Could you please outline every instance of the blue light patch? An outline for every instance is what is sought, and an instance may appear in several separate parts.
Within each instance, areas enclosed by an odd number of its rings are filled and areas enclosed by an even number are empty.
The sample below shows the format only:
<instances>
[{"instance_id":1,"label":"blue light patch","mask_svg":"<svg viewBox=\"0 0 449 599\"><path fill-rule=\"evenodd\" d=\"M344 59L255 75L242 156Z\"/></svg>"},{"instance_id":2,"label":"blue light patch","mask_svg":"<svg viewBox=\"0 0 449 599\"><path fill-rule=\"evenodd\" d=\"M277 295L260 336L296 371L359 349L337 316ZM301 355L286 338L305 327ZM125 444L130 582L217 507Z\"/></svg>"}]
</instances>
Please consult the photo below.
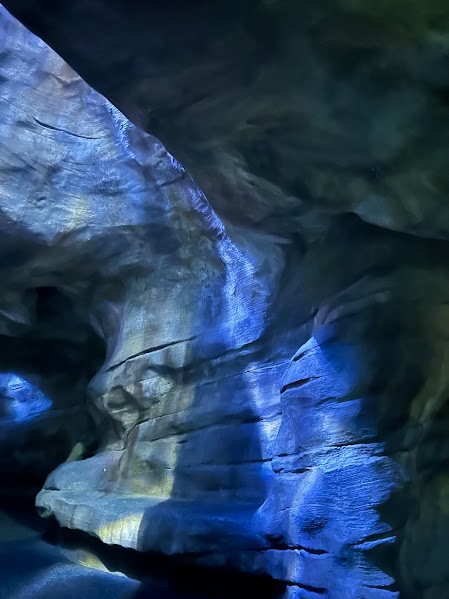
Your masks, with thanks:
<instances>
[{"instance_id":1,"label":"blue light patch","mask_svg":"<svg viewBox=\"0 0 449 599\"><path fill-rule=\"evenodd\" d=\"M44 393L31 383L22 377L13 373L0 373L0 419L15 422L22 422L29 421L35 418L52 407L52 401L46 397Z\"/></svg>"}]
</instances>

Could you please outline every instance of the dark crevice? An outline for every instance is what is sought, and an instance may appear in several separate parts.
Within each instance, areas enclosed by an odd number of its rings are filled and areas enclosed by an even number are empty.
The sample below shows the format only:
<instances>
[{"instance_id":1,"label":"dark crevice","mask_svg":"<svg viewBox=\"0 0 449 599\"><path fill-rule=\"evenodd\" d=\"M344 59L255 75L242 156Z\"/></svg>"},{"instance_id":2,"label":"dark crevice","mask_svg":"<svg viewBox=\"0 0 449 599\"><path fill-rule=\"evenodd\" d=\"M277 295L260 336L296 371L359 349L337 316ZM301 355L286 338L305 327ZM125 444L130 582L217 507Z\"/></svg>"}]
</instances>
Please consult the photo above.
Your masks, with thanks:
<instances>
[{"instance_id":1,"label":"dark crevice","mask_svg":"<svg viewBox=\"0 0 449 599\"><path fill-rule=\"evenodd\" d=\"M227 599L232 596L238 599L247 599L249 590L251 595L260 599L279 599L286 585L266 575L258 576L221 568L205 567L195 564L203 559L205 554L194 554L175 556L167 556L154 552L140 552L114 545L106 545L97 539L84 533L59 527L53 520L45 535L45 540L51 544L69 550L85 549L99 558L110 572L119 571L131 578L142 581L142 588L133 599L140 599L158 597L179 597L172 592L179 593L180 598L190 597L194 598ZM159 592L155 594L156 585L161 585Z\"/></svg>"},{"instance_id":2,"label":"dark crevice","mask_svg":"<svg viewBox=\"0 0 449 599\"><path fill-rule=\"evenodd\" d=\"M292 582L288 582L286 586L293 587L299 587L297 588L303 589L318 596L322 596L328 593L328 589L322 587L315 587L297 582L296 583Z\"/></svg>"},{"instance_id":3,"label":"dark crevice","mask_svg":"<svg viewBox=\"0 0 449 599\"><path fill-rule=\"evenodd\" d=\"M52 130L58 131L69 135L75 137L79 138L92 140L101 139L100 137L88 136L77 134L73 132L50 125L41 121L34 117L33 116L34 121L41 126L47 129Z\"/></svg>"},{"instance_id":4,"label":"dark crevice","mask_svg":"<svg viewBox=\"0 0 449 599\"><path fill-rule=\"evenodd\" d=\"M329 555L329 552L325 550L312 548L301 545L290 545L284 542L273 542L272 546L268 549L261 549L260 552L262 552L273 549L282 551L295 550L299 551L303 551L309 554L317 556Z\"/></svg>"},{"instance_id":5,"label":"dark crevice","mask_svg":"<svg viewBox=\"0 0 449 599\"><path fill-rule=\"evenodd\" d=\"M195 340L196 336L191 337L187 338L165 343L148 349L143 350L129 356L125 359L111 366L107 369L107 373L121 366L127 362L138 357L154 353L173 346L190 341Z\"/></svg>"},{"instance_id":6,"label":"dark crevice","mask_svg":"<svg viewBox=\"0 0 449 599\"><path fill-rule=\"evenodd\" d=\"M55 286L44 285L31 289L27 289L15 300L20 304L22 300L29 315L19 335L0 335L0 433L0 472L2 476L1 496L34 496L42 487L48 474L66 460L73 447L79 442L83 447L85 456L92 455L97 446L97 433L87 402L86 388L90 379L100 368L105 358L105 344L93 331L88 322L87 305L83 299Z\"/></svg>"},{"instance_id":7,"label":"dark crevice","mask_svg":"<svg viewBox=\"0 0 449 599\"><path fill-rule=\"evenodd\" d=\"M287 391L288 390L299 388L314 380L316 380L320 377L316 376L312 376L302 379L300 379L294 382L284 385L281 389L281 394Z\"/></svg>"}]
</instances>

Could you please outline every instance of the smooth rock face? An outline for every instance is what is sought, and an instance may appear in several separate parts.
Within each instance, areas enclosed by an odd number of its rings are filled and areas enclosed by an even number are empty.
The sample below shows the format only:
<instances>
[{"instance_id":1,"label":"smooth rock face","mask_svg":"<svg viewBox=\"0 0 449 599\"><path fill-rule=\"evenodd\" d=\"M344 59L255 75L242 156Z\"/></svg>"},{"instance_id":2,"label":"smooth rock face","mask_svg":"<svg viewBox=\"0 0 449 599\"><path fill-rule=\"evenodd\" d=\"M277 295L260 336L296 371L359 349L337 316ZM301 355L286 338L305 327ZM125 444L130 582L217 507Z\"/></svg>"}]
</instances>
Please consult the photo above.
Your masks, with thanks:
<instances>
[{"instance_id":1,"label":"smooth rock face","mask_svg":"<svg viewBox=\"0 0 449 599\"><path fill-rule=\"evenodd\" d=\"M203 187L235 224L223 224L188 174L157 140L129 123L112 105L80 79L56 54L0 9L0 227L6 232L1 244L4 288L0 324L19 363L19 348L47 339L53 354L53 369L45 368L31 351L27 367L43 392L63 366L76 390L90 374L87 407L95 431L65 418L72 437L64 457L72 458L51 473L36 502L43 515L54 515L62 525L86 531L108 543L172 554L189 554L197 562L267 573L287 583L286 598L381 599L401 596L424 599L444 596L449 580L447 559L447 446L449 251L446 242L429 239L447 236L446 207L432 178L419 178L407 140L410 123L420 122L421 98L413 105L405 76L402 117L374 88L372 104L363 105L363 93L354 95L364 123L366 109L385 118L392 128L374 127L355 144L344 141L358 167L347 167L338 132L326 137L326 162L313 144L318 126L327 129L323 115L311 122L300 101L301 136L288 120L267 120L265 110L286 96L273 77L271 103L266 99L267 81L278 64L263 53L264 74L254 78L244 105L261 120L245 125L248 156L271 156L263 141L276 139L281 124L295 161L301 156L309 195L297 213L297 196L284 194L287 179L296 173L282 143L275 157L282 193L272 187L273 170L258 163L264 178L251 205L243 185L240 195L213 193L224 181L237 182L233 161L216 177L223 130L236 132L221 104L236 105L197 59L203 48L194 45L189 62L198 66L197 80L213 89L218 102L208 105L212 120L203 119L205 129L190 127L198 99L177 113L172 87L182 89L171 71L174 58L163 51L171 38L146 36L161 49L155 64L139 54L146 69L159 67L141 102L148 111L147 92L150 86L158 109L167 101L167 116L160 124ZM402 166L389 176L366 177L373 160L363 161L366 140L378 141L379 155ZM303 63L299 74L316 80L326 111L329 69L315 70ZM333 28L325 18L318 29L333 49ZM287 241L255 231L256 225L273 233L300 232ZM349 82L330 95L334 99L354 96ZM228 44L219 34L208 65ZM83 393L76 391L70 401L85 414ZM133 108L136 74L130 71L129 110ZM65 379L59 379L49 400L58 401ZM431 105L430 119L443 117L445 107ZM288 39L274 56L284 65ZM26 369L7 365L4 370L25 377ZM291 30L298 36L296 11L291 14ZM427 157L430 172L438 162L431 152ZM209 136L212 121L220 129L216 138ZM78 354L93 355L89 369ZM185 44L196 31L183 27ZM105 357L98 348L98 336L104 340ZM389 230L418 232L423 238ZM407 53L390 60L401 65ZM239 229L240 222L253 223L253 228ZM200 148L212 165L199 160ZM241 85L247 82L243 59ZM91 65L103 59L93 52ZM262 197L267 214L260 215ZM448 132L441 126L438 139Z\"/></svg>"}]
</instances>

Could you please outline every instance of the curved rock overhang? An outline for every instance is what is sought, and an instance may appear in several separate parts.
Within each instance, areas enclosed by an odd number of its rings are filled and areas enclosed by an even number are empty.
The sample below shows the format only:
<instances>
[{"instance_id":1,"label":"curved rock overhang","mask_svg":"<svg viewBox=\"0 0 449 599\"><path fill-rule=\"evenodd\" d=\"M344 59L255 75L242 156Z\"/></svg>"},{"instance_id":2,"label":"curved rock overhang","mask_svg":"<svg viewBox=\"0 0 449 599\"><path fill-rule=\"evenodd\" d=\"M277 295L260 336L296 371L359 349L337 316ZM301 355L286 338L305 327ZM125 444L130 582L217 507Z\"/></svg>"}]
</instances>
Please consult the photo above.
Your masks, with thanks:
<instances>
[{"instance_id":1,"label":"curved rock overhang","mask_svg":"<svg viewBox=\"0 0 449 599\"><path fill-rule=\"evenodd\" d=\"M4 5L67 60L85 80L111 100L131 120L160 139L193 176L217 212L228 220L289 237L293 231L308 239L321 233L335 214L351 212L378 226L430 237L446 238L449 219L445 200L448 187L444 156L447 143L447 119L448 59L447 54L448 8L438 0L415 2L396 0L379 6L372 0L322 0L310 4L293 0L189 1L91 1L5 0Z\"/></svg>"}]
</instances>

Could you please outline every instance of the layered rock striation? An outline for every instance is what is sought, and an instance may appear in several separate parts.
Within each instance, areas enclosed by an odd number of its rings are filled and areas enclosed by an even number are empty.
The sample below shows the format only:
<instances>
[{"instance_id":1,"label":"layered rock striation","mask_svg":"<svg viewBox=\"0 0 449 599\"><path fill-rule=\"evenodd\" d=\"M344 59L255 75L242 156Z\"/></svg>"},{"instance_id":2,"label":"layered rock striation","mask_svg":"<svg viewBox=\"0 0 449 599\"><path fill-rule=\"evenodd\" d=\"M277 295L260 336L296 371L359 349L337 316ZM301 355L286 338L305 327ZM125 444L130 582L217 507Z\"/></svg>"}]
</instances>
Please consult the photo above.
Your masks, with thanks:
<instances>
[{"instance_id":1,"label":"layered rock striation","mask_svg":"<svg viewBox=\"0 0 449 599\"><path fill-rule=\"evenodd\" d=\"M155 549L170 553L222 551L234 547L235 537L241 538L242 547L258 545L257 534L250 523L255 511L265 500L271 478L270 451L280 420L277 380L290 352L264 343L284 262L283 254L272 239L224 226L181 165L154 138L133 126L105 99L86 85L60 58L2 10L2 144L2 218L14 231L14 243L25 245L20 268L10 268L8 284L15 294L7 308L11 311L31 288L54 288L85 309L74 326L86 325L105 343L105 360L87 387L87 409L96 429L96 452L89 458L79 449L83 430L66 451L69 461L52 473L37 501L42 512L54 513L62 524L91 532L105 541L144 550ZM24 323L24 331L33 330L36 306L30 305L30 321Z\"/></svg>"},{"instance_id":2,"label":"layered rock striation","mask_svg":"<svg viewBox=\"0 0 449 599\"><path fill-rule=\"evenodd\" d=\"M444 70L428 74L424 66L434 57L444 64L441 38L428 38L418 70L411 53L421 32L410 26L400 44L392 33L393 52L380 70L381 47L373 38L368 54L347 72L339 71L336 54L317 51L317 39L328 50L344 46L322 4L303 15L286 3L263 3L266 17L279 28L251 28L259 12L229 14L221 30L212 12L190 14L196 27L166 30L163 9L154 18L161 34L150 36L146 52L128 48L143 70L117 69L116 91L110 73L98 84L105 55L89 54L71 40L64 10L54 13L56 41L92 80L138 122L162 136L212 200L213 208L191 177L159 141L130 122L43 43L1 8L0 15L0 217L3 284L1 327L11 348L26 347L29 339L57 339L63 355L71 348L64 371L74 373L51 388L61 356L52 353L53 370L30 358L36 387L51 401L40 414L36 446L58 404L68 406L63 391L79 389L71 401L86 423L65 418L58 459L71 458L51 473L36 500L41 514L55 516L61 525L91 533L107 543L189 557L198 562L269 574L286 583L287 598L380 599L399 597L433 599L449 593L449 570L444 556L449 522L447 507L447 445L449 254L441 151L445 138ZM364 31L373 33L373 15L360 17L357 2L339 11L338 27L364 23ZM197 27L209 24L217 42L208 54L192 42ZM1 426L8 440L19 438L26 423L17 421L11 435L11 419ZM407 64L401 84L387 93L384 84ZM173 72L180 47L192 47L192 55ZM249 30L256 41L239 63L231 53L247 47ZM25 376L16 348L17 363L4 368ZM346 57L355 57L362 43L357 36ZM281 66L283 87L273 74ZM191 67L199 86L190 86ZM293 63L298 68L297 79L290 78ZM255 74L250 59L263 66ZM119 4L111 4L112 23ZM297 55L310 57L298 66ZM125 94L125 71L131 82Z\"/></svg>"}]
</instances>

